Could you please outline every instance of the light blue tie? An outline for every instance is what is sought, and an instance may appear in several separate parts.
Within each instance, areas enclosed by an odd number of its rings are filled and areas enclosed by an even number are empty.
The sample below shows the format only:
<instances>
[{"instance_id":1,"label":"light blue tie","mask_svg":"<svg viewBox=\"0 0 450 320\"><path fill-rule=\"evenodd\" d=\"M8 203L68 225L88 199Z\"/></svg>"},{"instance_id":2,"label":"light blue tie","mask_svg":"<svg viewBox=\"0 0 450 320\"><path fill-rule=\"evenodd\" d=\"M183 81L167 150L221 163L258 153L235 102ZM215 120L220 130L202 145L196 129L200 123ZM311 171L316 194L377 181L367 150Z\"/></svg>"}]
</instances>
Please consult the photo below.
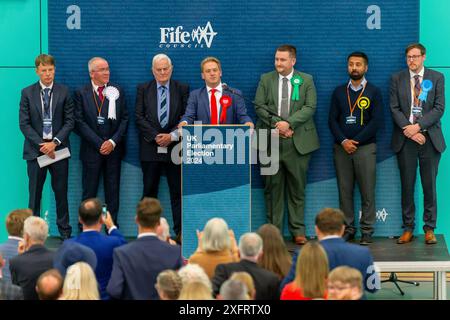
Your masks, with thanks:
<instances>
[{"instance_id":1,"label":"light blue tie","mask_svg":"<svg viewBox=\"0 0 450 320\"><path fill-rule=\"evenodd\" d=\"M168 123L168 116L167 97L167 91L165 86L161 86L161 91L162 89L161 95L160 108L160 112L159 121L162 128L166 127Z\"/></svg>"}]
</instances>

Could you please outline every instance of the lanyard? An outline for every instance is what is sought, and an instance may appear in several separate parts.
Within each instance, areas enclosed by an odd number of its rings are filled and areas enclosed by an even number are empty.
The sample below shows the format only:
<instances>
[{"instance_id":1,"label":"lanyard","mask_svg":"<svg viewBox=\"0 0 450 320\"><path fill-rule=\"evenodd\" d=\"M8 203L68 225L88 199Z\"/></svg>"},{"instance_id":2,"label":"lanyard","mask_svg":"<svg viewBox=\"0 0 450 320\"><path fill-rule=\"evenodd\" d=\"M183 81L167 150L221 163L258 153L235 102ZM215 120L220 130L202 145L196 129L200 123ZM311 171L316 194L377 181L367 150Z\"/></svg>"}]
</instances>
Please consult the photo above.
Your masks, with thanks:
<instances>
[{"instance_id":1,"label":"lanyard","mask_svg":"<svg viewBox=\"0 0 450 320\"><path fill-rule=\"evenodd\" d=\"M367 82L363 87L362 91L361 92L356 100L352 106L350 98L349 89L350 83L347 87L347 96L350 113L350 116L354 115L353 114L353 112L356 107L358 101L364 92L366 87Z\"/></svg>"},{"instance_id":2,"label":"lanyard","mask_svg":"<svg viewBox=\"0 0 450 320\"><path fill-rule=\"evenodd\" d=\"M96 105L98 112L98 116L102 116L101 115L102 108L105 100L105 96L103 99L100 106L98 104L95 94L95 90L92 90L94 101Z\"/></svg>"}]
</instances>

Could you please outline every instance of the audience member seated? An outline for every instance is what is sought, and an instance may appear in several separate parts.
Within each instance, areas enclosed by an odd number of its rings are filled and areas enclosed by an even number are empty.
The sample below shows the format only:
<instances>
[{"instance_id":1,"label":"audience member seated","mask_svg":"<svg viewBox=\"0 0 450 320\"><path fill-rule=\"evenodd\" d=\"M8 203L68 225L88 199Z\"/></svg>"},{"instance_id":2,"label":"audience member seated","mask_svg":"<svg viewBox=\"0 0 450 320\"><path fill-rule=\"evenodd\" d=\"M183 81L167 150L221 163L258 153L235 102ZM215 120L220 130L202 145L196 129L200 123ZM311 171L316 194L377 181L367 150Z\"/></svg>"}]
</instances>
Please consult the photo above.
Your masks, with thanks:
<instances>
[{"instance_id":1,"label":"audience member seated","mask_svg":"<svg viewBox=\"0 0 450 320\"><path fill-rule=\"evenodd\" d=\"M23 250L24 252L16 256L10 260L10 268L12 280L12 283L20 286L23 290L25 300L38 300L38 296L35 289L37 280L40 275L46 271L53 268L53 259L54 253L46 248L44 244L48 236L48 225L41 217L29 216L24 222L24 229L23 233L24 237L23 244L23 249L20 249L20 244L18 251Z\"/></svg>"},{"instance_id":2,"label":"audience member seated","mask_svg":"<svg viewBox=\"0 0 450 320\"><path fill-rule=\"evenodd\" d=\"M19 209L13 211L9 213L6 219L6 229L8 233L8 238L6 242L0 244L0 253L3 257L5 261L5 266L3 270L3 281L11 283L11 276L9 268L9 263L10 259L18 255L18 246L20 241L23 241L23 227L25 219L33 215L31 209Z\"/></svg>"},{"instance_id":3,"label":"audience member seated","mask_svg":"<svg viewBox=\"0 0 450 320\"><path fill-rule=\"evenodd\" d=\"M79 208L79 221L82 225L83 232L76 237L67 241L74 241L90 248L95 252L97 260L97 265L95 270L95 274L100 286L100 295L103 300L110 299L106 291L106 287L111 276L113 261L113 250L118 247L126 243L125 239L115 225L108 211L106 216L102 215L102 204L98 198L92 199L88 199L82 202ZM108 235L105 235L100 232L104 223L106 227Z\"/></svg>"},{"instance_id":4,"label":"audience member seated","mask_svg":"<svg viewBox=\"0 0 450 320\"><path fill-rule=\"evenodd\" d=\"M23 300L23 292L21 287L16 285L13 285L12 283L8 281L4 281L3 277L3 273L5 265L5 261L0 252L0 300Z\"/></svg>"},{"instance_id":5,"label":"audience member seated","mask_svg":"<svg viewBox=\"0 0 450 320\"><path fill-rule=\"evenodd\" d=\"M196 251L189 259L189 263L194 263L199 265L203 268L210 279L213 277L216 266L219 264L234 262L239 261L236 242L235 240L233 231L228 229L227 223L222 218L211 218L206 224L203 232L197 231L198 241L198 247Z\"/></svg>"},{"instance_id":6,"label":"audience member seated","mask_svg":"<svg viewBox=\"0 0 450 320\"><path fill-rule=\"evenodd\" d=\"M327 299L326 284L329 270L328 265L328 261L326 253L320 244L316 241L311 241L306 243L300 253L297 263L296 276L293 282L287 284L282 291L281 296L281 300L302 300L323 299Z\"/></svg>"},{"instance_id":7,"label":"audience member seated","mask_svg":"<svg viewBox=\"0 0 450 320\"><path fill-rule=\"evenodd\" d=\"M254 283L253 279L248 272L234 272L230 278L231 279L236 280L242 282L246 286L248 295L250 300L255 300L256 294L255 286Z\"/></svg>"},{"instance_id":8,"label":"audience member seated","mask_svg":"<svg viewBox=\"0 0 450 320\"><path fill-rule=\"evenodd\" d=\"M262 267L277 274L280 280L284 279L288 273L292 263L292 258L287 249L286 245L282 236L278 228L271 224L264 224L259 228L257 232L261 237L263 241L263 246L264 250L261 256L258 261L258 264Z\"/></svg>"},{"instance_id":9,"label":"audience member seated","mask_svg":"<svg viewBox=\"0 0 450 320\"><path fill-rule=\"evenodd\" d=\"M63 294L60 300L99 300L100 296L98 288L98 284L93 270L87 263L83 262L78 262L68 268L64 281L63 290Z\"/></svg>"},{"instance_id":10,"label":"audience member seated","mask_svg":"<svg viewBox=\"0 0 450 320\"><path fill-rule=\"evenodd\" d=\"M182 287L182 282L181 278L176 271L172 270L164 270L158 275L155 286L159 296L160 300L178 300Z\"/></svg>"},{"instance_id":11,"label":"audience member seated","mask_svg":"<svg viewBox=\"0 0 450 320\"><path fill-rule=\"evenodd\" d=\"M320 242L327 254L330 270L332 270L337 267L345 265L359 270L363 276L365 290L374 293L380 286L380 281L379 274L375 269L373 262L373 258L368 247L357 245L346 242L341 238L345 230L344 215L339 209L325 208L316 216L315 223L315 231ZM298 254L298 250L293 257L293 263L288 275L281 284L281 289L286 284L294 279L296 270L296 263Z\"/></svg>"},{"instance_id":12,"label":"audience member seated","mask_svg":"<svg viewBox=\"0 0 450 320\"><path fill-rule=\"evenodd\" d=\"M206 285L205 283L197 281L192 281L194 282L189 282L185 285L182 287L178 301L179 300L214 300L212 294L211 288Z\"/></svg>"},{"instance_id":13,"label":"audience member seated","mask_svg":"<svg viewBox=\"0 0 450 320\"><path fill-rule=\"evenodd\" d=\"M163 217L160 218L160 223L156 231L158 238L163 241L170 243L168 244L176 245L177 243L173 240L170 237L170 229L167 220Z\"/></svg>"},{"instance_id":14,"label":"audience member seated","mask_svg":"<svg viewBox=\"0 0 450 320\"><path fill-rule=\"evenodd\" d=\"M165 241L161 241L157 236L156 231L160 224L160 220L162 209L159 200L152 198L145 198L139 202L137 207L135 221L138 227L138 236L136 240L128 244L114 250L114 260L111 278L108 285L107 290L110 296L116 299L135 300L156 300L159 298L158 293L155 287L157 277L160 272L167 269L178 270L183 264L180 245L171 245Z\"/></svg>"},{"instance_id":15,"label":"audience member seated","mask_svg":"<svg viewBox=\"0 0 450 320\"><path fill-rule=\"evenodd\" d=\"M245 284L240 281L231 279L227 279L221 286L219 295L217 295L217 299L220 300L250 300L250 298L247 291L247 286L246 288Z\"/></svg>"},{"instance_id":16,"label":"audience member seated","mask_svg":"<svg viewBox=\"0 0 450 320\"><path fill-rule=\"evenodd\" d=\"M278 300L280 295L279 292L279 287L280 281L276 274L261 267L256 263L263 252L263 243L261 237L255 233L246 233L241 236L239 243L239 252L241 260L236 263L221 264L217 266L212 282L214 294L218 294L221 286L225 281L229 279L234 272L244 271L249 273L253 279L256 290L256 300Z\"/></svg>"},{"instance_id":17,"label":"audience member seated","mask_svg":"<svg viewBox=\"0 0 450 320\"><path fill-rule=\"evenodd\" d=\"M61 298L63 290L63 277L57 269L51 269L41 274L37 281L36 289L37 295L38 293L39 300L57 300Z\"/></svg>"},{"instance_id":18,"label":"audience member seated","mask_svg":"<svg viewBox=\"0 0 450 320\"><path fill-rule=\"evenodd\" d=\"M362 276L360 271L354 268L349 267L345 266L341 266L334 269L330 272L328 279L328 298L334 300L360 300L363 296Z\"/></svg>"},{"instance_id":19,"label":"audience member seated","mask_svg":"<svg viewBox=\"0 0 450 320\"><path fill-rule=\"evenodd\" d=\"M89 264L94 271L97 265L97 259L94 251L90 248L86 246L76 242L72 241L64 241L60 247L55 254L54 259L54 266L60 273L64 277L66 273L67 268L77 262L85 262Z\"/></svg>"},{"instance_id":20,"label":"audience member seated","mask_svg":"<svg viewBox=\"0 0 450 320\"><path fill-rule=\"evenodd\" d=\"M208 276L205 272L203 268L196 264L188 264L184 266L178 271L178 273L182 281L182 283L183 287L189 283L192 282L202 282L212 290L212 285L210 280Z\"/></svg>"}]
</instances>

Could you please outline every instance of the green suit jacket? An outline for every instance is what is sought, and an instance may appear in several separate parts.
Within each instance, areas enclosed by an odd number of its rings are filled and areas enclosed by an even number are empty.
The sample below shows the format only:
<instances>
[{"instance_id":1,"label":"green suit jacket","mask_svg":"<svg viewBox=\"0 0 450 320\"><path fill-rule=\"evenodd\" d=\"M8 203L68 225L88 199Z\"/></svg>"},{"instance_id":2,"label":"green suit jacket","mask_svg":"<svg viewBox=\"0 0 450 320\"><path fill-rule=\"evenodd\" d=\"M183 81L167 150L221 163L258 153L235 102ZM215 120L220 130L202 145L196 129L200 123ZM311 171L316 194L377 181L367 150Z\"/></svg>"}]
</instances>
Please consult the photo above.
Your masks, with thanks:
<instances>
[{"instance_id":1,"label":"green suit jacket","mask_svg":"<svg viewBox=\"0 0 450 320\"><path fill-rule=\"evenodd\" d=\"M319 140L313 117L316 109L317 101L316 91L313 80L311 75L294 70L294 75L298 75L304 80L300 88L300 99L296 101L290 100L290 110L288 119L285 119L290 125L294 132L293 138L296 149L300 154L307 154L319 148ZM257 129L273 129L278 121L284 120L278 116L278 91L279 75L276 70L262 75L256 92L255 103L255 111L258 116Z\"/></svg>"}]
</instances>

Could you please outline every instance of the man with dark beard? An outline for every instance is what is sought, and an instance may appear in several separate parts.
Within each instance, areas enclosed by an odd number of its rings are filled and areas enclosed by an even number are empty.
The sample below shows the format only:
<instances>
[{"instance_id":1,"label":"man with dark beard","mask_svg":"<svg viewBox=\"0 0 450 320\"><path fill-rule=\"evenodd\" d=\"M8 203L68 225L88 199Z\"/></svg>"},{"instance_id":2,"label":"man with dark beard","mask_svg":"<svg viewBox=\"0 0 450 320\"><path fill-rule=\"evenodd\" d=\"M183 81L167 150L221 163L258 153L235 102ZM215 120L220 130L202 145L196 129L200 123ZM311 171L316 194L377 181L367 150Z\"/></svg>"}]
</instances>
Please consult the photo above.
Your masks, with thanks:
<instances>
[{"instance_id":1,"label":"man with dark beard","mask_svg":"<svg viewBox=\"0 0 450 320\"><path fill-rule=\"evenodd\" d=\"M355 219L354 200L353 198L355 179L361 194L361 215L360 222L361 236L360 245L367 245L371 243L376 218L375 199L376 165L376 134L383 121L383 107L381 93L379 89L364 78L368 68L368 56L362 52L353 52L347 57L348 66L349 82L336 88L333 92L329 114L329 126L335 140L334 151L334 160L339 193L340 209L344 212L346 228L343 238L348 241L354 239L356 231L354 223Z\"/></svg>"}]
</instances>

